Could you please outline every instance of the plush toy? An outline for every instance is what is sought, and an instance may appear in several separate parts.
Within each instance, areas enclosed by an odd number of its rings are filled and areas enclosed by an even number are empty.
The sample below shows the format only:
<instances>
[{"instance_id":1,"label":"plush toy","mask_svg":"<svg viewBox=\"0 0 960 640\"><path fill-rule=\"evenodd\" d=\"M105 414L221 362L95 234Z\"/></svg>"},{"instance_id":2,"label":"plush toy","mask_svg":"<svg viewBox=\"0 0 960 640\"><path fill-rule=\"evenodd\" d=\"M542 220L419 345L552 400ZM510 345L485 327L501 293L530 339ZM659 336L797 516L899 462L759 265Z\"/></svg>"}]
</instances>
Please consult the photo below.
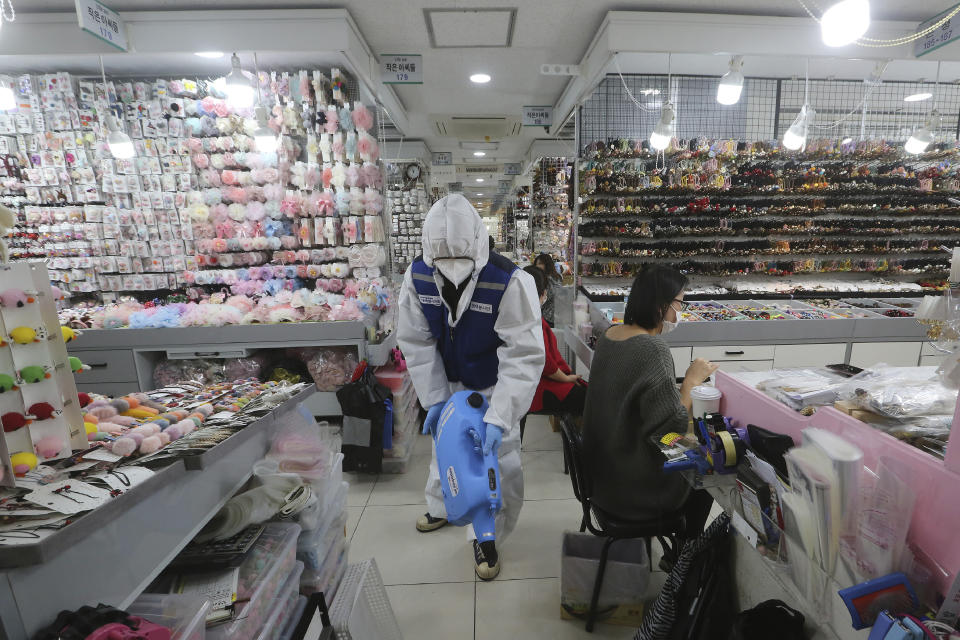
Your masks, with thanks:
<instances>
[{"instance_id":1,"label":"plush toy","mask_svg":"<svg viewBox=\"0 0 960 640\"><path fill-rule=\"evenodd\" d=\"M46 420L58 413L54 406L46 402L40 402L32 405L27 409L27 413L32 416L37 420Z\"/></svg>"},{"instance_id":2,"label":"plush toy","mask_svg":"<svg viewBox=\"0 0 960 640\"><path fill-rule=\"evenodd\" d=\"M10 391L19 389L14 378L7 374L0 374L0 393L4 393Z\"/></svg>"},{"instance_id":3,"label":"plush toy","mask_svg":"<svg viewBox=\"0 0 960 640\"><path fill-rule=\"evenodd\" d=\"M83 392L78 393L78 398L79 404L81 408L85 407L91 403L92 400L88 393ZM0 378L1 378L3 374L0 374ZM3 379L0 379L1 384Z\"/></svg>"},{"instance_id":4,"label":"plush toy","mask_svg":"<svg viewBox=\"0 0 960 640\"><path fill-rule=\"evenodd\" d=\"M21 414L17 412L8 412L1 415L0 418L4 432L8 433L16 431L25 426L29 425L32 421Z\"/></svg>"},{"instance_id":5,"label":"plush toy","mask_svg":"<svg viewBox=\"0 0 960 640\"><path fill-rule=\"evenodd\" d=\"M68 326L61 326L61 331L64 342L68 343L72 341L77 338L79 334L72 328Z\"/></svg>"},{"instance_id":6,"label":"plush toy","mask_svg":"<svg viewBox=\"0 0 960 640\"><path fill-rule=\"evenodd\" d=\"M70 356L68 360L71 370L76 374L82 373L84 371L90 370L89 366L82 363L79 358L74 356Z\"/></svg>"},{"instance_id":7,"label":"plush toy","mask_svg":"<svg viewBox=\"0 0 960 640\"><path fill-rule=\"evenodd\" d=\"M0 303L4 307L10 308L15 307L19 308L31 303L35 302L35 298L31 295L27 295L22 289L8 289L0 293Z\"/></svg>"},{"instance_id":8,"label":"plush toy","mask_svg":"<svg viewBox=\"0 0 960 640\"><path fill-rule=\"evenodd\" d=\"M14 474L21 477L31 470L36 467L39 462L37 456L30 452L20 452L12 455L10 459ZM3 254L7 253L4 249Z\"/></svg>"},{"instance_id":9,"label":"plush toy","mask_svg":"<svg viewBox=\"0 0 960 640\"><path fill-rule=\"evenodd\" d=\"M49 459L58 455L60 451L64 449L64 443L62 439L56 436L50 435L38 440L34 445L35 451L40 458Z\"/></svg>"},{"instance_id":10,"label":"plush toy","mask_svg":"<svg viewBox=\"0 0 960 640\"><path fill-rule=\"evenodd\" d=\"M20 326L10 331L10 339L17 344L24 345L42 341L37 331L30 327Z\"/></svg>"},{"instance_id":11,"label":"plush toy","mask_svg":"<svg viewBox=\"0 0 960 640\"><path fill-rule=\"evenodd\" d=\"M49 379L51 375L47 367L38 365L32 365L24 368L20 371L20 376L23 381L29 383L38 383L45 379Z\"/></svg>"}]
</instances>

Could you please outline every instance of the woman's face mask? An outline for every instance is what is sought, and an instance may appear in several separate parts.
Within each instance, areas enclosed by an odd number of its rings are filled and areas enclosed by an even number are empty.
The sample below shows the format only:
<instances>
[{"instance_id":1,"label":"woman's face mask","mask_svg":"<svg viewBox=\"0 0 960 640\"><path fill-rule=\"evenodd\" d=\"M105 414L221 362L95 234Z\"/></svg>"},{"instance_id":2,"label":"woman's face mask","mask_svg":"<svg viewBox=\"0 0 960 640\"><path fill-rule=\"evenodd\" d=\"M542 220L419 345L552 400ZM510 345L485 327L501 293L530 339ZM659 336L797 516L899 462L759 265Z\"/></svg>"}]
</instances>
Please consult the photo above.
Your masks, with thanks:
<instances>
[{"instance_id":1,"label":"woman's face mask","mask_svg":"<svg viewBox=\"0 0 960 640\"><path fill-rule=\"evenodd\" d=\"M664 318L661 330L661 334L666 334L671 332L676 329L679 323L682 319L682 312L678 311L677 307L683 307L679 301L674 300L670 305L670 310L674 311L675 319L676 320L670 321ZM669 314L669 309L667 313Z\"/></svg>"}]
</instances>

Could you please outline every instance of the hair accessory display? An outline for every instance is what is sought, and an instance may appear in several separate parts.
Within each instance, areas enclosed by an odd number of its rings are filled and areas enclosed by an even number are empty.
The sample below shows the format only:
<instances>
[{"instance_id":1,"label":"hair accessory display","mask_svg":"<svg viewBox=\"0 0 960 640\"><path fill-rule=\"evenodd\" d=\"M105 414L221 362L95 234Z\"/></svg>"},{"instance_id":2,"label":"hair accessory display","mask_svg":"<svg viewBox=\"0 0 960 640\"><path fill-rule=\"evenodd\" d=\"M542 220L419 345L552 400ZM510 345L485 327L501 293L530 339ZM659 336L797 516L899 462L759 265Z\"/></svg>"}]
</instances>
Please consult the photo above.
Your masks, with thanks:
<instances>
[{"instance_id":1,"label":"hair accessory display","mask_svg":"<svg viewBox=\"0 0 960 640\"><path fill-rule=\"evenodd\" d=\"M10 460L15 475L21 477L36 467L39 462L38 457L31 452L19 452L11 455Z\"/></svg>"}]
</instances>

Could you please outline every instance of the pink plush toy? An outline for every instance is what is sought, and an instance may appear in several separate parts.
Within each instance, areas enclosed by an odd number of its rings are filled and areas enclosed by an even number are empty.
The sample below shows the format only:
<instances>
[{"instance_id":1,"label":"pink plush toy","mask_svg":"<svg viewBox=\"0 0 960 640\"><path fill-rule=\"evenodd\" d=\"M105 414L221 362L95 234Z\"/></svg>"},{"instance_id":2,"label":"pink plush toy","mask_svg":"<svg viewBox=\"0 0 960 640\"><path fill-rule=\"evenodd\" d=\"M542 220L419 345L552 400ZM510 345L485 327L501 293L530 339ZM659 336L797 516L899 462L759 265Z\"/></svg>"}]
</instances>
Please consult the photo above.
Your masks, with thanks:
<instances>
[{"instance_id":1,"label":"pink plush toy","mask_svg":"<svg viewBox=\"0 0 960 640\"><path fill-rule=\"evenodd\" d=\"M34 445L35 451L40 458L47 459L55 457L63 448L64 444L62 439L56 436L50 435L39 439Z\"/></svg>"}]
</instances>

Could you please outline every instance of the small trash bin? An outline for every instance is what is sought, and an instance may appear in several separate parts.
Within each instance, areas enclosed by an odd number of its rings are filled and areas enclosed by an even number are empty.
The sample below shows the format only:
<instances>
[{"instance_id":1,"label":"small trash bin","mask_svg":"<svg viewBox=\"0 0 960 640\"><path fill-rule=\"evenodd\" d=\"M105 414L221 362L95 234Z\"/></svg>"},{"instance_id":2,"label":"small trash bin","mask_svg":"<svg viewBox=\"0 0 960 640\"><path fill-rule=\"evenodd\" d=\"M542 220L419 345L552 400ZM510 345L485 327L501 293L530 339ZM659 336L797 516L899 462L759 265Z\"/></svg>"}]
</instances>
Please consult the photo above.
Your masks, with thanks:
<instances>
[{"instance_id":1,"label":"small trash bin","mask_svg":"<svg viewBox=\"0 0 960 640\"><path fill-rule=\"evenodd\" d=\"M639 626L642 621L646 591L649 584L649 563L643 539L616 540L609 549L607 564L597 606L596 621L628 626ZM605 539L590 534L575 532L565 532L562 547L561 586L561 615L563 619L586 618L599 565L599 560Z\"/></svg>"}]
</instances>

